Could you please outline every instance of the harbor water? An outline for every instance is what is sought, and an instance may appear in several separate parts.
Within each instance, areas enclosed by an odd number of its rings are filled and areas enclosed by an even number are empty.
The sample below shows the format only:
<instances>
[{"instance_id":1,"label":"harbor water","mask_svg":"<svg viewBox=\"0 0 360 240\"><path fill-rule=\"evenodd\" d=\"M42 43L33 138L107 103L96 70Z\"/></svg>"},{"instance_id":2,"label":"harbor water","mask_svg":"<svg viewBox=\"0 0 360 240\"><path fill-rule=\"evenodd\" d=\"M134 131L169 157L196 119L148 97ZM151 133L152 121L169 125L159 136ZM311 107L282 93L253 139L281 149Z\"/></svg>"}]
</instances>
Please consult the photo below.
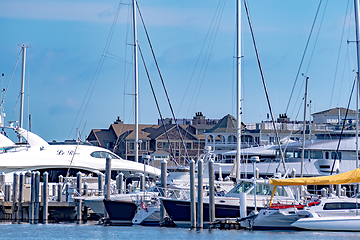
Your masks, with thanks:
<instances>
[{"instance_id":1,"label":"harbor water","mask_svg":"<svg viewBox=\"0 0 360 240\"><path fill-rule=\"evenodd\" d=\"M204 239L208 240L217 239L242 239L253 240L276 239L284 239L299 240L297 239L316 240L325 239L329 240L350 239L359 239L360 233L344 232L326 232L304 231L260 231L238 230L226 230L212 229L194 230L183 228L152 227L138 226L107 226L99 225L95 222L80 225L75 223L53 224L14 224L7 222L2 222L0 226L1 239L145 239L149 240L154 239L156 240L165 239L187 240L192 239Z\"/></svg>"}]
</instances>

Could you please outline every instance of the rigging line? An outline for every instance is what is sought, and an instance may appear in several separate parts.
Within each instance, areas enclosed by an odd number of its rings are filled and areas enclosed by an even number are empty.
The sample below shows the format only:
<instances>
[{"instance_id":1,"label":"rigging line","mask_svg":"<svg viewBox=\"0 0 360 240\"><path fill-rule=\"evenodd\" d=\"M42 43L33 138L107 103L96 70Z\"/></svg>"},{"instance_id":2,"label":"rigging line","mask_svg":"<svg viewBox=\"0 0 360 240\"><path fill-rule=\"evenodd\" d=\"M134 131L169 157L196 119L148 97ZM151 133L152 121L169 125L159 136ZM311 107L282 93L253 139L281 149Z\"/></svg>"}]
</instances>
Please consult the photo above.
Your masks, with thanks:
<instances>
[{"instance_id":1,"label":"rigging line","mask_svg":"<svg viewBox=\"0 0 360 240\"><path fill-rule=\"evenodd\" d=\"M309 69L314 55L315 49L316 48L319 36L323 22L327 6L328 1L326 0L326 1L322 16L317 33L313 47L311 53L308 64L306 70L306 71L302 74L307 75ZM299 91L296 99L298 100L295 102L298 102L299 97L300 99L301 91ZM303 88L304 82L303 82L301 86L301 90ZM294 107L293 110L291 113L291 115L292 115L295 109Z\"/></svg>"},{"instance_id":2,"label":"rigging line","mask_svg":"<svg viewBox=\"0 0 360 240\"><path fill-rule=\"evenodd\" d=\"M200 64L201 64L196 83L192 94L191 95L190 103L194 103L194 97L196 96L196 92L198 92L197 94L198 96L201 89L201 86L203 84L198 82L202 82L201 77L206 70L204 66L207 58L208 59L209 59L211 55L211 49L210 51L211 42L215 41L212 39L216 38L213 36L217 34L214 33L216 28L216 24L219 25L219 22L221 18L223 10L221 12L221 8L224 9L226 1L225 0L222 4L222 1L220 1L216 9L214 16L210 25L208 31L205 41L207 42L203 44L204 49L204 56L203 56ZM191 111L191 112L195 112L195 105ZM190 111L189 107L186 115L188 116ZM195 68L194 70L194 75L195 73ZM209 39L208 41L206 40Z\"/></svg>"},{"instance_id":3,"label":"rigging line","mask_svg":"<svg viewBox=\"0 0 360 240\"><path fill-rule=\"evenodd\" d=\"M0 108L2 108L4 103L5 98L7 94L10 84L13 78L14 74L15 71L21 55L22 50L20 50L17 60L12 73L9 81L4 93L0 104ZM1 90L2 92L2 89Z\"/></svg>"},{"instance_id":4,"label":"rigging line","mask_svg":"<svg viewBox=\"0 0 360 240\"><path fill-rule=\"evenodd\" d=\"M159 113L164 130L166 137L170 147L170 151L171 157L172 157L174 162L175 162L178 167L179 165L177 162L173 153L173 150L172 145L169 138L167 129L166 128L163 117L161 113L161 112L156 96L152 83L144 58L139 44L138 43L139 50L142 60L144 66L149 82L153 95L157 108Z\"/></svg>"},{"instance_id":5,"label":"rigging line","mask_svg":"<svg viewBox=\"0 0 360 240\"><path fill-rule=\"evenodd\" d=\"M296 75L294 84L292 89L291 92L288 103L286 108L285 113L287 112L290 104L293 93L296 85L299 74L302 66L305 55L308 47L314 26L316 22L317 17L322 1L323 0L320 0L319 5L317 9L313 23L309 34L305 48L302 56L298 70Z\"/></svg>"},{"instance_id":6,"label":"rigging line","mask_svg":"<svg viewBox=\"0 0 360 240\"><path fill-rule=\"evenodd\" d=\"M84 105L85 105L82 116L81 117L79 121L79 125L82 120L86 111L88 105L95 86L97 81L104 62L104 58L105 57L101 57L97 66L93 77L90 83L79 110L69 134L69 139L77 122ZM110 43L115 27L119 14L121 7L121 2L120 2L117 9L112 25L103 50L102 56L107 52L110 45Z\"/></svg>"},{"instance_id":7,"label":"rigging line","mask_svg":"<svg viewBox=\"0 0 360 240\"><path fill-rule=\"evenodd\" d=\"M207 70L210 60L215 43L218 30L221 22L220 21L222 17L223 12L224 12L225 5L224 3L222 10L219 14L219 20L216 27L213 31L213 38L212 43L209 43L208 50L208 54L206 63L204 60L203 65L205 65L204 69L200 75L199 73L199 78L201 78L200 84L197 94L193 95L195 96L195 100L193 106L193 113L195 110L195 108L201 91L202 85L204 81Z\"/></svg>"},{"instance_id":8,"label":"rigging line","mask_svg":"<svg viewBox=\"0 0 360 240\"><path fill-rule=\"evenodd\" d=\"M32 58L31 54L28 53L28 55L30 58L32 64L35 70L36 75L41 86L41 88L42 90L50 110L52 116L54 120L60 134L61 138L63 138L62 134L62 130L61 132L59 124L58 122L54 115L54 113L52 107L51 107L49 99L46 93L42 82L39 76L39 74ZM28 100L28 104L29 106L29 102Z\"/></svg>"},{"instance_id":9,"label":"rigging line","mask_svg":"<svg viewBox=\"0 0 360 240\"><path fill-rule=\"evenodd\" d=\"M343 132L345 127L345 124L347 117L352 96L354 90L355 84L357 80L357 75L356 73L354 80L354 81L351 92L349 99L348 104L346 111L344 120L339 139L333 163L330 175L332 175L337 158L339 154L338 150L339 150L340 145L342 137ZM338 160L340 161L340 157ZM355 154L358 155L358 153Z\"/></svg>"},{"instance_id":10,"label":"rigging line","mask_svg":"<svg viewBox=\"0 0 360 240\"><path fill-rule=\"evenodd\" d=\"M77 142L73 155L72 155L68 170L67 171L66 175L65 180L62 187L63 188L65 184L66 183L70 173L70 169L71 169L74 158L77 153L76 152L80 143L80 141L77 141ZM86 125L86 121L85 123L82 130L80 134L80 140L81 138L83 133Z\"/></svg>"},{"instance_id":11,"label":"rigging line","mask_svg":"<svg viewBox=\"0 0 360 240\"><path fill-rule=\"evenodd\" d=\"M333 96L335 85L336 79L338 68L340 56L342 47L343 37L344 37L345 25L347 20L347 16L349 5L350 0L348 0L345 13L345 17L344 19L342 32L340 41L338 54L337 59L336 65L335 68L335 72L333 81L333 85L331 94L330 99L330 103L329 108L331 108Z\"/></svg>"},{"instance_id":12,"label":"rigging line","mask_svg":"<svg viewBox=\"0 0 360 240\"><path fill-rule=\"evenodd\" d=\"M352 60L350 54L350 46L348 41L347 48L346 57L346 61L344 63L342 75L341 82L340 86L338 99L337 104L338 107L340 103L342 89L345 76L345 72L347 72L346 69L348 63L353 72L354 70L355 72L355 67L353 62L350 60Z\"/></svg>"},{"instance_id":13,"label":"rigging line","mask_svg":"<svg viewBox=\"0 0 360 240\"><path fill-rule=\"evenodd\" d=\"M175 122L176 126L180 136L181 140L183 144L183 147L185 151L187 158L188 163L190 159L189 158L188 152L181 133L178 123L176 118L167 92L160 69L158 65L157 59L156 59L154 51L148 34L143 18L137 2L136 0L136 2L137 8L139 12L140 17L143 24L144 30L146 34L147 38L156 66L162 83L166 97Z\"/></svg>"},{"instance_id":14,"label":"rigging line","mask_svg":"<svg viewBox=\"0 0 360 240\"><path fill-rule=\"evenodd\" d=\"M203 44L202 45L200 52L194 66L194 68L192 72L187 86L181 102L178 111L178 115L180 112L181 108L186 96L193 78L201 57L202 57L202 53L206 44L211 29L216 15L221 1L219 1L219 3L215 11L215 15L213 17L211 22L207 33ZM188 115L188 114L189 113L185 114Z\"/></svg>"},{"instance_id":15,"label":"rigging line","mask_svg":"<svg viewBox=\"0 0 360 240\"><path fill-rule=\"evenodd\" d=\"M260 72L266 96L269 109L271 116L274 129L277 141L279 146L279 151L281 156L282 164L283 162L284 171L287 172L283 153L281 147L280 138L279 140L278 132L276 128L275 121L270 102L269 96L267 90L266 84L260 60L259 54L257 48L251 22L247 5L246 0L244 0L244 3L248 21L254 47ZM278 168L277 167L276 172L278 172Z\"/></svg>"}]
</instances>

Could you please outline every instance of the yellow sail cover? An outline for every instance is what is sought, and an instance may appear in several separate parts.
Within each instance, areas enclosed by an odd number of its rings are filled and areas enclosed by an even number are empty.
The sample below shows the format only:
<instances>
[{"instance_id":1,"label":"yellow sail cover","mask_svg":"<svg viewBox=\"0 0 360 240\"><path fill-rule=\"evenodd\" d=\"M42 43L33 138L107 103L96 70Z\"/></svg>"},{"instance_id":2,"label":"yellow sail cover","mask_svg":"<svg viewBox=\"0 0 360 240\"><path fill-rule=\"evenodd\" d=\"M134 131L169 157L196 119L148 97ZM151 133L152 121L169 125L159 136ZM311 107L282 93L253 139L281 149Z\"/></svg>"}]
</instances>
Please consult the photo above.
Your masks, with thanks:
<instances>
[{"instance_id":1,"label":"yellow sail cover","mask_svg":"<svg viewBox=\"0 0 360 240\"><path fill-rule=\"evenodd\" d=\"M279 185L284 186L291 185L289 186L310 185L326 185L335 184L333 185L340 184L346 184L360 182L360 168L359 168L343 173L335 175L319 177L296 178L278 179L270 179L270 184L273 185Z\"/></svg>"}]
</instances>

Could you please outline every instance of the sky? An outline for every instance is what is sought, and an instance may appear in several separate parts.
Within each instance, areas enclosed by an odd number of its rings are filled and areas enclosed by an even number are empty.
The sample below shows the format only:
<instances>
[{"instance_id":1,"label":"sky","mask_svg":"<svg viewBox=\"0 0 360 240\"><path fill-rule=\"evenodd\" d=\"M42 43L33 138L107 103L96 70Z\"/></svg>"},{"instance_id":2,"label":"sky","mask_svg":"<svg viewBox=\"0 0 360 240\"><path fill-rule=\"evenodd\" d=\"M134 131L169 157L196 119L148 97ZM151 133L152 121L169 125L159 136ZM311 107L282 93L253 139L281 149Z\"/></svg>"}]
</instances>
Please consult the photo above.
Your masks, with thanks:
<instances>
[{"instance_id":1,"label":"sky","mask_svg":"<svg viewBox=\"0 0 360 240\"><path fill-rule=\"evenodd\" d=\"M131 0L31 0L2 0L0 11L0 73L6 74L2 79L2 96L6 121L19 121L19 99L21 72L21 46L27 46L25 86L24 128L30 128L28 119L31 114L31 131L48 141L74 139L78 128L83 140L94 129L107 129L118 117L126 123L134 123L134 95L133 44ZM303 120L304 75L309 77L308 98L312 102L307 115L335 107L347 107L356 69L355 23L353 11L353 1L347 0L318 1L310 0L283 1L279 0L247 0L252 26L272 109L275 117L286 112L290 120ZM187 0L179 1L157 0L138 0L138 5L145 24L168 95L176 118L192 119L196 112L202 112L206 118L220 119L229 113L236 117L235 22L235 0ZM244 6L242 1L242 50L241 81L242 113L241 120L246 124L267 120L268 106L251 36ZM137 36L162 114L164 118L172 116L139 14L137 12ZM159 115L143 62L139 53L139 124L157 124ZM349 107L355 109L354 96Z\"/></svg>"}]
</instances>

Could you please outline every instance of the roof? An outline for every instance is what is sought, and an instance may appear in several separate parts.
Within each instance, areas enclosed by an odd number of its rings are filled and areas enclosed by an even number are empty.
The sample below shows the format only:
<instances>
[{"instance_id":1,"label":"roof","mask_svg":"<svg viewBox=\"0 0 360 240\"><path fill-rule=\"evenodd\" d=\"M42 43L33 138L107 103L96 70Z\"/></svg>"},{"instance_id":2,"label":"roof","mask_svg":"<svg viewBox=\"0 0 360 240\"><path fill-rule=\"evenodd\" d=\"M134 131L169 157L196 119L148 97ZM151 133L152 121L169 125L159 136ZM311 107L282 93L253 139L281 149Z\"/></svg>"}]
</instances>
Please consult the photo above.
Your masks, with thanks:
<instances>
[{"instance_id":1,"label":"roof","mask_svg":"<svg viewBox=\"0 0 360 240\"><path fill-rule=\"evenodd\" d=\"M330 109L315 113L311 114L312 115L329 114L339 114L339 109L341 115L345 115L347 110L347 108L337 107L338 108L334 108ZM349 109L348 112L348 114L356 114L356 111Z\"/></svg>"},{"instance_id":2,"label":"roof","mask_svg":"<svg viewBox=\"0 0 360 240\"><path fill-rule=\"evenodd\" d=\"M237 120L232 115L228 114L229 115L224 116L214 127L207 131L205 132L208 133L236 133L237 129Z\"/></svg>"}]
</instances>

